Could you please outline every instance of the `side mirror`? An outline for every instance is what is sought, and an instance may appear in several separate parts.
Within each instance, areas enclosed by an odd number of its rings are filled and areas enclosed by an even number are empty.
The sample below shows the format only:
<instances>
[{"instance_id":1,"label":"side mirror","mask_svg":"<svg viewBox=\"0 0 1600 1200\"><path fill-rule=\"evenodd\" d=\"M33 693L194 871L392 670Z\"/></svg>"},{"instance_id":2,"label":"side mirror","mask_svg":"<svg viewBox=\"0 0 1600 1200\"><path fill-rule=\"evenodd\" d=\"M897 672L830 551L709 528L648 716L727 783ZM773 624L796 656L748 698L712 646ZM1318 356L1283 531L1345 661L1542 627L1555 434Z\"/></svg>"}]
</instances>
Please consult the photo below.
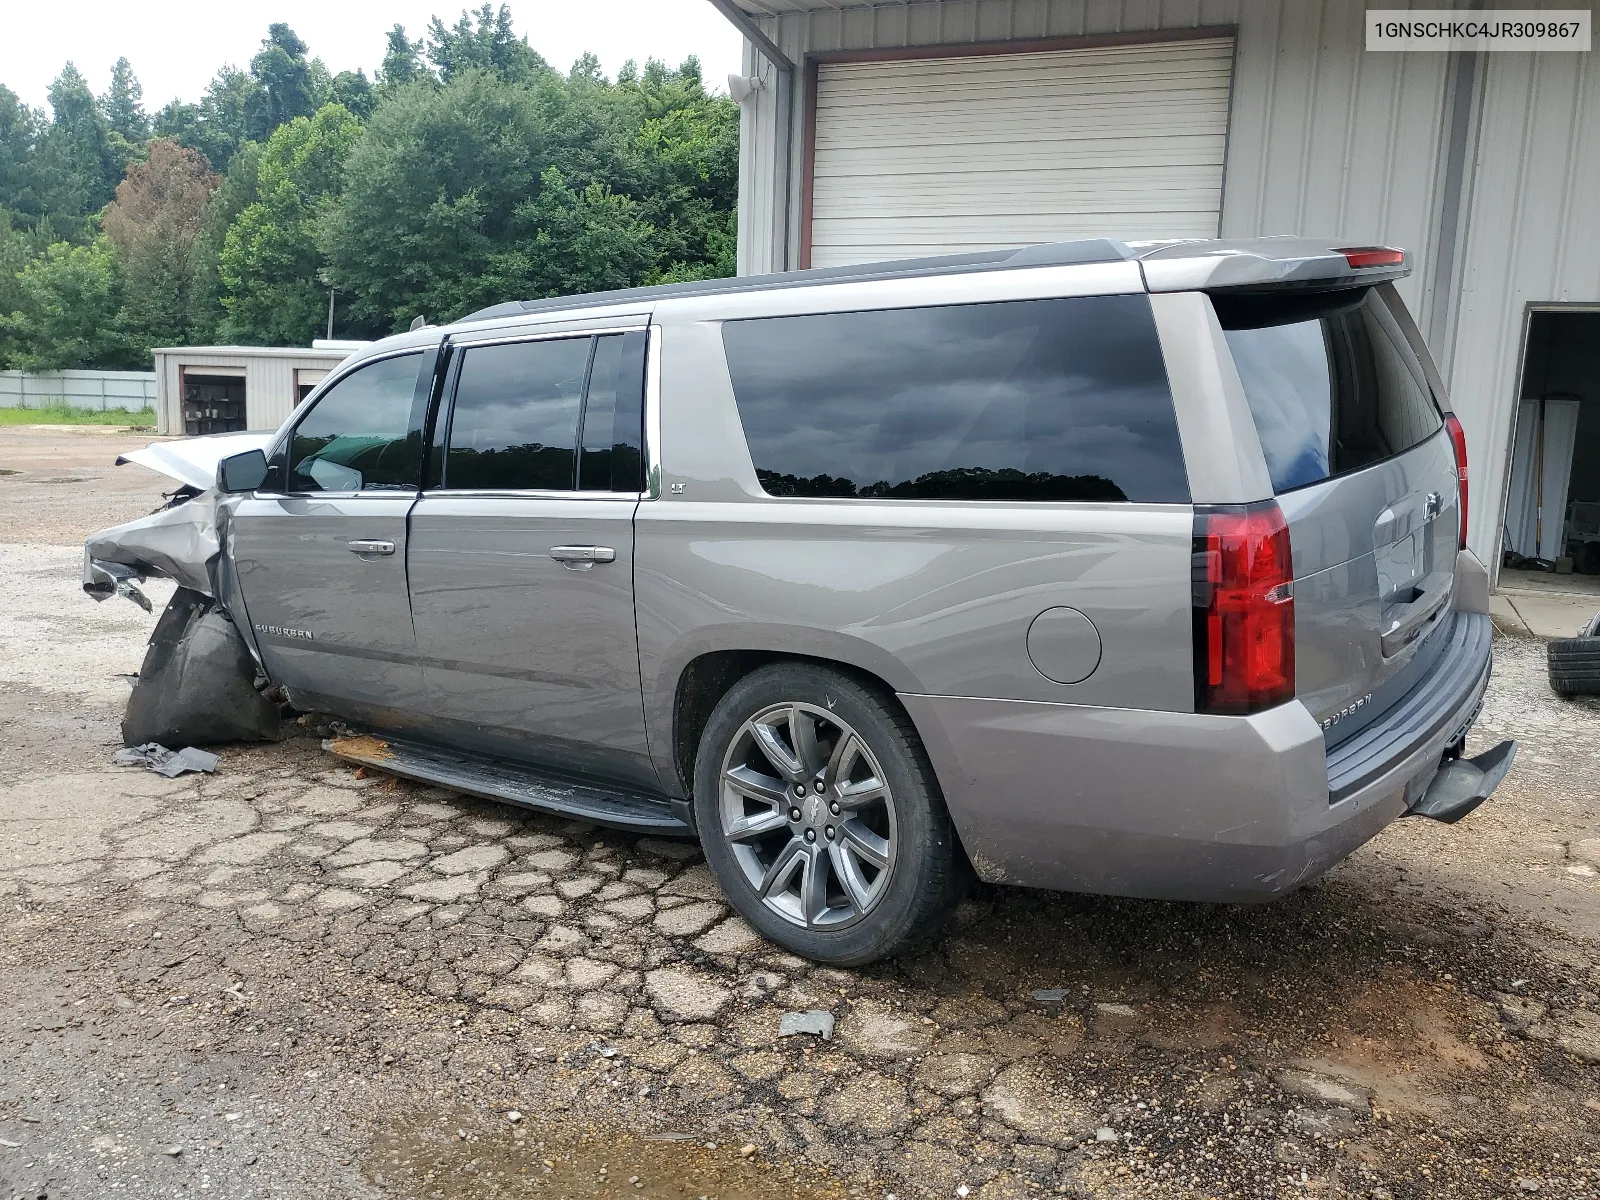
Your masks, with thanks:
<instances>
[{"instance_id":1,"label":"side mirror","mask_svg":"<svg viewBox=\"0 0 1600 1200\"><path fill-rule=\"evenodd\" d=\"M268 472L268 463L263 450L253 449L220 460L217 472L217 491L224 493L240 493L254 491L265 482Z\"/></svg>"}]
</instances>

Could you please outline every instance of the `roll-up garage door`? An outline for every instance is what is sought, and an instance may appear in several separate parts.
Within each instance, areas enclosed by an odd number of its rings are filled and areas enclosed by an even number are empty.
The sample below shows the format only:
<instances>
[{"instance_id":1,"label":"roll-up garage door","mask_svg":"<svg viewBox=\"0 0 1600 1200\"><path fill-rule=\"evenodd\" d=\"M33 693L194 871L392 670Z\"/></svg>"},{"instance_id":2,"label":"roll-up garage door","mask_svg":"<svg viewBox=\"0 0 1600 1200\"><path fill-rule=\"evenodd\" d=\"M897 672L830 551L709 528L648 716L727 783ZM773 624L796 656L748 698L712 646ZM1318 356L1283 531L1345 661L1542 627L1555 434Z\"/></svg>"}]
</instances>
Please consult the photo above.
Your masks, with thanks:
<instances>
[{"instance_id":1,"label":"roll-up garage door","mask_svg":"<svg viewBox=\"0 0 1600 1200\"><path fill-rule=\"evenodd\" d=\"M818 66L811 193L810 266L828 266L1100 236L1127 239L1216 236L1219 222L1233 50L1232 39L1216 38L1085 49L887 61L823 63Z\"/></svg>"}]
</instances>

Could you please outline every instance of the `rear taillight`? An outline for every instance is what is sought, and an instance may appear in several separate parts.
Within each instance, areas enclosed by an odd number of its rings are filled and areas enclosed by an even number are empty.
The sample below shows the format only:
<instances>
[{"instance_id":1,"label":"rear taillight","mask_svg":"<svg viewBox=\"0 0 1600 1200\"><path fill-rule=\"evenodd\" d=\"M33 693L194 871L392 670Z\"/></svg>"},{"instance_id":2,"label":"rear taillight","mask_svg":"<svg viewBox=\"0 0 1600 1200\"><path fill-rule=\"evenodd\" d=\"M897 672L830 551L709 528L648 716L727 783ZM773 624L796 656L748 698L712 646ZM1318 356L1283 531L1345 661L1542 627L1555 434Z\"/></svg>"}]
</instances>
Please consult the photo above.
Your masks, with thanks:
<instances>
[{"instance_id":1,"label":"rear taillight","mask_svg":"<svg viewBox=\"0 0 1600 1200\"><path fill-rule=\"evenodd\" d=\"M1447 414L1444 419L1452 444L1455 458L1459 492L1460 523L1458 548L1465 549L1467 544L1468 494L1468 462L1466 442L1463 426L1453 414Z\"/></svg>"},{"instance_id":2,"label":"rear taillight","mask_svg":"<svg viewBox=\"0 0 1600 1200\"><path fill-rule=\"evenodd\" d=\"M1289 532L1282 513L1275 500L1251 505L1196 507L1193 549L1193 618L1197 712L1236 714L1251 713L1288 701L1295 695L1295 625Z\"/></svg>"},{"instance_id":3,"label":"rear taillight","mask_svg":"<svg viewBox=\"0 0 1600 1200\"><path fill-rule=\"evenodd\" d=\"M1406 258L1403 250L1386 247L1348 247L1337 249L1333 253L1344 255L1350 268L1357 269L1387 266L1402 266Z\"/></svg>"}]
</instances>

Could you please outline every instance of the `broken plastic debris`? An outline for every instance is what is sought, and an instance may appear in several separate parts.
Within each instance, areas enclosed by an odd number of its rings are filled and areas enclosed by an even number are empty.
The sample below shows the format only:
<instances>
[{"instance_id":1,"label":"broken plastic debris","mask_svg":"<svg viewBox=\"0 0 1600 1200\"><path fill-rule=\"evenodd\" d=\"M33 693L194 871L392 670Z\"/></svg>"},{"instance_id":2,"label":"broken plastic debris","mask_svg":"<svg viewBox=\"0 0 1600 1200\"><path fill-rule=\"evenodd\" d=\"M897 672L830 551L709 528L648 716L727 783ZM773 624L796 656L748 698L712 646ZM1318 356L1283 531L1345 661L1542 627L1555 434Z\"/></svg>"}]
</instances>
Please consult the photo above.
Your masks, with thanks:
<instances>
[{"instance_id":1,"label":"broken plastic debris","mask_svg":"<svg viewBox=\"0 0 1600 1200\"><path fill-rule=\"evenodd\" d=\"M1068 989L1062 988L1041 988L1033 991L1031 995L1034 1001L1045 1003L1060 1003L1066 1000L1068 993Z\"/></svg>"},{"instance_id":2,"label":"broken plastic debris","mask_svg":"<svg viewBox=\"0 0 1600 1200\"><path fill-rule=\"evenodd\" d=\"M835 1019L832 1013L824 1010L808 1010L801 1012L791 1012L784 1014L780 1021L779 1036L784 1037L796 1035L813 1035L829 1041L834 1031Z\"/></svg>"},{"instance_id":3,"label":"broken plastic debris","mask_svg":"<svg viewBox=\"0 0 1600 1200\"><path fill-rule=\"evenodd\" d=\"M220 760L217 755L191 746L178 751L173 751L155 742L151 742L118 751L115 756L115 762L120 765L142 765L170 779L189 771L214 772Z\"/></svg>"}]
</instances>

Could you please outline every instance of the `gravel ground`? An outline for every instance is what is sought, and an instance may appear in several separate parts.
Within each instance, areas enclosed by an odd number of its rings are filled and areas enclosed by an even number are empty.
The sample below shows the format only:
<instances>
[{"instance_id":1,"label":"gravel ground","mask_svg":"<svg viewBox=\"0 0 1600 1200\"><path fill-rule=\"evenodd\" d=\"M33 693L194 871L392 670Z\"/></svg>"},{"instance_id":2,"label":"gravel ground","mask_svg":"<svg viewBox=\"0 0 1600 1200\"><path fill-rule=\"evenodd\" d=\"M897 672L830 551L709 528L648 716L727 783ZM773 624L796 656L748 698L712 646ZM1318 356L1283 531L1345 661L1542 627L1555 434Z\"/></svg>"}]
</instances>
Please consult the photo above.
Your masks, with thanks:
<instances>
[{"instance_id":1,"label":"gravel ground","mask_svg":"<svg viewBox=\"0 0 1600 1200\"><path fill-rule=\"evenodd\" d=\"M160 480L105 468L116 438L61 447L0 432L0 561L0 1077L0 1196L609 1197L947 1196L1392 1197L1600 1196L1600 797L1600 708L1551 695L1538 643L1502 641L1476 747L1515 735L1523 754L1496 799L1456 827L1401 821L1320 882L1268 907L1182 906L986 888L926 955L855 972L820 969L777 951L730 914L694 847L596 830L351 770L302 734L274 746L226 748L218 775L175 780L110 766L120 707L153 619L121 600L95 606L78 592L81 534L158 504ZM834 1014L834 1037L778 1037L781 1015L805 1008ZM40 482L101 471L102 488Z\"/></svg>"}]
</instances>

